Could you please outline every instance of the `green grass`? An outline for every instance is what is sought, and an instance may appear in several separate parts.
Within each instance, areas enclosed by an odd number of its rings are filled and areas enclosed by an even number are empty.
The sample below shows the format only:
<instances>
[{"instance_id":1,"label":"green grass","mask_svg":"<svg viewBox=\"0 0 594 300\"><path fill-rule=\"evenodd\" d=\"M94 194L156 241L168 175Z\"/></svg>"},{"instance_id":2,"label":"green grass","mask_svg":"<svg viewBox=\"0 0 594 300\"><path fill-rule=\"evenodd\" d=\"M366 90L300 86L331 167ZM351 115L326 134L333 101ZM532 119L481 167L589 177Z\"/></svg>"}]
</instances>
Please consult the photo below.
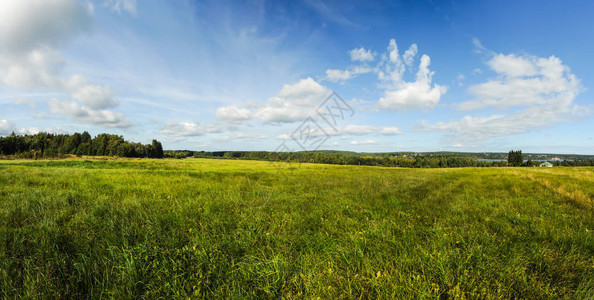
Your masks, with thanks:
<instances>
[{"instance_id":1,"label":"green grass","mask_svg":"<svg viewBox=\"0 0 594 300\"><path fill-rule=\"evenodd\" d=\"M144 160L0 161L0 297L65 298L274 298L513 298L594 298L594 168L508 168L414 169L274 163L254 161L193 159L177 160Z\"/></svg>"}]
</instances>

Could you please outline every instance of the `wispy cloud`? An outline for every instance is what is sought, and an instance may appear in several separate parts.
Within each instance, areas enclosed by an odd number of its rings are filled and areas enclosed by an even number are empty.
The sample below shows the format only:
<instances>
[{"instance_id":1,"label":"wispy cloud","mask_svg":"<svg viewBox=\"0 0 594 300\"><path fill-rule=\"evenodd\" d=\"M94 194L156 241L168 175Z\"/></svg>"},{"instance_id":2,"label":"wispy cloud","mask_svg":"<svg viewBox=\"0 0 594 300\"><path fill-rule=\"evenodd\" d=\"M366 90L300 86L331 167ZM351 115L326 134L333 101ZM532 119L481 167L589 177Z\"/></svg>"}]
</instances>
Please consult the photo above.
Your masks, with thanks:
<instances>
[{"instance_id":1,"label":"wispy cloud","mask_svg":"<svg viewBox=\"0 0 594 300\"><path fill-rule=\"evenodd\" d=\"M135 0L106 0L105 2L104 0L104 5L108 7L118 14L121 14L122 12L126 12L133 16L136 16L137 12L137 1Z\"/></svg>"}]
</instances>

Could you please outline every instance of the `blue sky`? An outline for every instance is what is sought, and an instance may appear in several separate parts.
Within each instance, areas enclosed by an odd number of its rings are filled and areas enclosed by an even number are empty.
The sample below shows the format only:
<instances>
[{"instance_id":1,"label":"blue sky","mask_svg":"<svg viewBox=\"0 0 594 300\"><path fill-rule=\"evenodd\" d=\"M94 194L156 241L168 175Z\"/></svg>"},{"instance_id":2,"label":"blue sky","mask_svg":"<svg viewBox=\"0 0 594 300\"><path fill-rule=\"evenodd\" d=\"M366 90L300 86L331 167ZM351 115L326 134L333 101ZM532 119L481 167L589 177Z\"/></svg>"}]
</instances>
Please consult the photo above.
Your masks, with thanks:
<instances>
[{"instance_id":1,"label":"blue sky","mask_svg":"<svg viewBox=\"0 0 594 300\"><path fill-rule=\"evenodd\" d=\"M93 135L103 132L119 134L132 141L147 143L155 137L168 149L219 150L274 150L282 143L294 142L294 131L312 116L328 138L319 148L358 151L506 151L519 148L527 152L594 154L593 58L594 48L591 1L366 1L156 1L0 0L0 134L45 132L68 133L87 130ZM333 91L341 97L355 112L338 120L334 129L320 119L315 110Z\"/></svg>"}]
</instances>

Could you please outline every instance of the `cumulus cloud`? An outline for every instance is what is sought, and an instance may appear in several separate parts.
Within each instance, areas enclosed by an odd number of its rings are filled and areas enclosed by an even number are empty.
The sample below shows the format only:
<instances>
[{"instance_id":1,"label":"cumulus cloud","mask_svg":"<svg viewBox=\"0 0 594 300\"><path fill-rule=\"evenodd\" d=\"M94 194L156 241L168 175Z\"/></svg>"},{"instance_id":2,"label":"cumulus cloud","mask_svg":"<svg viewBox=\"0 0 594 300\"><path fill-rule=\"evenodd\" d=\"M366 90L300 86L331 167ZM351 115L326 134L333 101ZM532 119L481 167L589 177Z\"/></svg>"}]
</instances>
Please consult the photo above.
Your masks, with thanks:
<instances>
[{"instance_id":1,"label":"cumulus cloud","mask_svg":"<svg viewBox=\"0 0 594 300\"><path fill-rule=\"evenodd\" d=\"M349 54L352 61L361 61L363 62L368 61L372 61L375 59L375 55L370 51L372 50L367 50L362 47L360 48L356 48L349 51Z\"/></svg>"},{"instance_id":2,"label":"cumulus cloud","mask_svg":"<svg viewBox=\"0 0 594 300\"><path fill-rule=\"evenodd\" d=\"M439 102L442 95L446 93L448 87L431 83L434 72L429 70L430 58L426 53L421 56L415 81L406 81L404 77L406 70L413 72L415 59L418 53L418 44L413 44L401 55L395 39L390 39L386 52L379 55L381 59L375 66L371 67L366 63L375 60L376 53L361 47L349 51L352 61L360 63L352 65L343 70L339 69L327 69L325 78L332 82L342 82L351 79L360 74L375 73L380 81L379 86L384 89L384 94L375 105L375 109L382 109L404 111L411 109L433 109Z\"/></svg>"},{"instance_id":3,"label":"cumulus cloud","mask_svg":"<svg viewBox=\"0 0 594 300\"><path fill-rule=\"evenodd\" d=\"M80 1L72 0L38 1L34 0L23 0L21 1L2 1L0 13L0 73L3 83L17 88L50 87L59 87L62 81L56 76L64 62L59 51L54 49L60 46L82 32L88 29L92 21L92 5L83 5Z\"/></svg>"},{"instance_id":4,"label":"cumulus cloud","mask_svg":"<svg viewBox=\"0 0 594 300\"><path fill-rule=\"evenodd\" d=\"M123 114L105 110L97 110L84 106L79 105L76 101L64 101L53 98L48 101L49 108L51 113L64 115L70 118L70 119L87 123L99 125L110 128L121 128L130 127L132 124L125 118Z\"/></svg>"},{"instance_id":5,"label":"cumulus cloud","mask_svg":"<svg viewBox=\"0 0 594 300\"><path fill-rule=\"evenodd\" d=\"M321 85L310 77L291 85L285 85L277 95L269 99L266 104L256 110L254 115L263 122L281 122L286 123L298 121L305 119L326 97L331 92L327 88Z\"/></svg>"},{"instance_id":6,"label":"cumulus cloud","mask_svg":"<svg viewBox=\"0 0 594 300\"><path fill-rule=\"evenodd\" d=\"M54 0L50 1L28 0L18 1L1 1L0 20L0 79L3 84L13 87L27 89L40 88L60 91L79 101L82 105L75 102L64 102L53 99L49 100L51 112L65 115L73 120L112 127L124 127L129 126L130 122L126 121L122 114L104 110L119 105L113 93L109 87L89 84L83 75L74 75L68 81L60 76L65 60L57 49L81 33L89 29L92 23L93 6L90 2L73 0Z\"/></svg>"},{"instance_id":7,"label":"cumulus cloud","mask_svg":"<svg viewBox=\"0 0 594 300\"><path fill-rule=\"evenodd\" d=\"M521 106L544 105L564 97L573 99L580 91L580 85L579 81L562 62L559 58L553 56L546 58L541 58L533 56L522 56L497 54L487 63L499 76L495 79L469 87L469 92L475 96L473 100L462 102L458 107L463 110L475 110L489 107L506 108L514 106Z\"/></svg>"},{"instance_id":8,"label":"cumulus cloud","mask_svg":"<svg viewBox=\"0 0 594 300\"><path fill-rule=\"evenodd\" d=\"M384 89L384 94L377 103L376 109L398 110L403 111L411 109L431 109L438 104L442 95L447 92L447 87L431 83L434 72L429 69L430 57L425 54L421 56L415 80L410 82L404 79L407 70L411 72L415 69L414 63L418 53L418 44L413 44L401 55L395 39L390 39L386 52L380 54L380 60L373 68L364 62L372 61L375 56L371 51L363 48L354 49L349 52L353 61L362 62L357 65L351 65L344 70L336 69L326 69L326 79L333 82L344 82L360 74L375 73L380 82L379 86Z\"/></svg>"},{"instance_id":9,"label":"cumulus cloud","mask_svg":"<svg viewBox=\"0 0 594 300\"><path fill-rule=\"evenodd\" d=\"M297 83L284 85L280 92L273 99L277 100L282 99L281 101L288 101L298 106L308 106L316 104L323 99L319 99L330 91L327 88L321 85L314 80L310 77L299 80Z\"/></svg>"},{"instance_id":10,"label":"cumulus cloud","mask_svg":"<svg viewBox=\"0 0 594 300\"><path fill-rule=\"evenodd\" d=\"M102 109L116 106L118 103L114 98L112 90L107 86L87 85L75 91L72 96L77 99L82 103L87 106L94 109Z\"/></svg>"},{"instance_id":11,"label":"cumulus cloud","mask_svg":"<svg viewBox=\"0 0 594 300\"><path fill-rule=\"evenodd\" d=\"M507 109L511 112L488 115L484 113L479 116L468 115L459 120L455 120L447 123L443 122L432 124L421 122L417 128L422 131L440 131L449 133L456 143L464 143L496 137L527 132L537 129L551 127L556 123L573 120L582 115L589 113L587 108L577 106L572 102L581 90L579 80L559 58L552 56L546 58L531 56L525 56L494 54L487 64L498 76L494 79L470 87L469 92L474 95L476 99L459 104L459 109L470 110L496 108L501 111ZM511 110L512 107L520 107L520 109ZM483 46L482 50L487 51Z\"/></svg>"},{"instance_id":12,"label":"cumulus cloud","mask_svg":"<svg viewBox=\"0 0 594 300\"><path fill-rule=\"evenodd\" d=\"M56 51L53 48L45 46L20 53L10 53L4 52L0 59L0 73L3 83L13 87L29 89L37 87L50 88L61 86L61 80L54 75L60 70L63 65L64 61L60 53Z\"/></svg>"},{"instance_id":13,"label":"cumulus cloud","mask_svg":"<svg viewBox=\"0 0 594 300\"><path fill-rule=\"evenodd\" d=\"M70 92L73 98L77 99L84 105L93 109L103 109L117 106L118 102L115 98L114 94L108 86L101 86L89 84L84 76L80 75L76 75L71 77L67 84L67 88Z\"/></svg>"},{"instance_id":14,"label":"cumulus cloud","mask_svg":"<svg viewBox=\"0 0 594 300\"><path fill-rule=\"evenodd\" d=\"M217 119L230 123L238 123L252 119L258 119L263 122L268 123L287 123L304 120L318 105L322 103L330 93L329 89L320 84L310 77L309 77L292 84L287 84L278 92L276 96L269 98L263 105L251 105L251 108L243 107L239 107L235 105L220 107L216 110Z\"/></svg>"},{"instance_id":15,"label":"cumulus cloud","mask_svg":"<svg viewBox=\"0 0 594 300\"><path fill-rule=\"evenodd\" d=\"M496 54L493 58L489 60L487 64L496 72L503 75L510 77L533 76L537 74L537 69L534 62L530 60L537 59L533 57L519 57L513 54L506 55L504 54Z\"/></svg>"},{"instance_id":16,"label":"cumulus cloud","mask_svg":"<svg viewBox=\"0 0 594 300\"><path fill-rule=\"evenodd\" d=\"M25 51L26 52L43 46L60 44L67 41L73 36L88 29L92 22L91 16L93 12L93 8L91 4L75 0L56 0L50 1L28 0L10 1L12 0L2 0L0 3L1 8L0 13L0 39L3 50L17 51L18 52Z\"/></svg>"},{"instance_id":17,"label":"cumulus cloud","mask_svg":"<svg viewBox=\"0 0 594 300\"><path fill-rule=\"evenodd\" d=\"M390 60L395 66L387 69L388 77L392 86L386 90L383 97L378 101L378 108L394 110L404 110L416 108L425 109L431 109L437 105L442 95L447 91L447 87L434 84L432 87L431 83L434 72L429 70L430 58L426 55L422 56L416 76L416 80L412 82L407 82L402 80L402 74L404 71L404 67L400 61L397 52L398 50L393 39L391 42L392 51L391 49Z\"/></svg>"}]
</instances>

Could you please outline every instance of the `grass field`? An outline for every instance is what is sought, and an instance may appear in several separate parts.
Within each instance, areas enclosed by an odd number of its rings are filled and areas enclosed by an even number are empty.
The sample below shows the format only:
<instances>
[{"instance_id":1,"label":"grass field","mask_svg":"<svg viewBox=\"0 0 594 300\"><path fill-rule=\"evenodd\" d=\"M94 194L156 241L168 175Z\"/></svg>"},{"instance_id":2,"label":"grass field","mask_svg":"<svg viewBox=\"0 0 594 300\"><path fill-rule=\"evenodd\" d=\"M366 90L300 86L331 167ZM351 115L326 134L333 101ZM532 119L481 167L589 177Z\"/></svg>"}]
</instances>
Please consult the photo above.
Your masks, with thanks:
<instances>
[{"instance_id":1,"label":"grass field","mask_svg":"<svg viewBox=\"0 0 594 300\"><path fill-rule=\"evenodd\" d=\"M193 159L177 160L78 160L51 161L0 161L0 297L91 298L206 298L219 297L242 298L413 298L417 297L468 298L594 298L594 168L507 168L409 169L325 165L293 165L254 161Z\"/></svg>"}]
</instances>

